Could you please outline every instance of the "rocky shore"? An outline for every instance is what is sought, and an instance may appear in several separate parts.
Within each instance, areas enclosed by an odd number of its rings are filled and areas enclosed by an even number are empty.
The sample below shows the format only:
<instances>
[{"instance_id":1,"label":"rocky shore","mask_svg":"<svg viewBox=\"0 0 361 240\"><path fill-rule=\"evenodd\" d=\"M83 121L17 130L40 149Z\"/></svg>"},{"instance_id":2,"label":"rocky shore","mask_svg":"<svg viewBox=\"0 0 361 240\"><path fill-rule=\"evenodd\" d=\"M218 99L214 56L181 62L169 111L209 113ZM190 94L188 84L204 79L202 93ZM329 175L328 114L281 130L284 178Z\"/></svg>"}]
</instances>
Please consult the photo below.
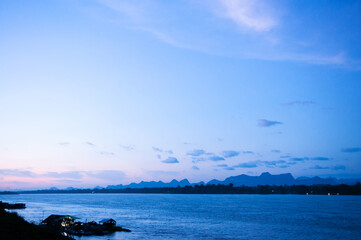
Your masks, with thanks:
<instances>
[{"instance_id":1,"label":"rocky shore","mask_svg":"<svg viewBox=\"0 0 361 240\"><path fill-rule=\"evenodd\" d=\"M116 221L112 219L105 219L97 223L93 221L84 223L79 221L74 221L78 218L68 215L51 215L44 220L40 225L33 224L26 221L15 212L9 212L5 209L21 209L25 208L25 204L19 204L21 203L13 204L5 203L0 201L0 239L13 240L74 240L73 236L89 236L96 235L101 236L113 233L119 231L130 232L130 230L116 225Z\"/></svg>"},{"instance_id":2,"label":"rocky shore","mask_svg":"<svg viewBox=\"0 0 361 240\"><path fill-rule=\"evenodd\" d=\"M7 212L4 208L0 208L0 239L13 240L72 240L73 238L65 236L59 231L53 228L46 226L41 226L30 223L26 221L15 212Z\"/></svg>"}]
</instances>

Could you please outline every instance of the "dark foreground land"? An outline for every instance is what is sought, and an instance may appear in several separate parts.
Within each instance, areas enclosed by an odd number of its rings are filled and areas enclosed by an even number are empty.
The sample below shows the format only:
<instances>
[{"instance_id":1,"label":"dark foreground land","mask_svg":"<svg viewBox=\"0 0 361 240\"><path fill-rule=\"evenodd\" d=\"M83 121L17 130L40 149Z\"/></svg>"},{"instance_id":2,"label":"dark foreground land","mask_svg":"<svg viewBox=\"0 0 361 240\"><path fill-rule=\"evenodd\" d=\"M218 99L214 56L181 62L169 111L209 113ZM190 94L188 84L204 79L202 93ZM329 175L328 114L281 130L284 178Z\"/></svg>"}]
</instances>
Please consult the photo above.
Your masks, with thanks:
<instances>
[{"instance_id":1,"label":"dark foreground land","mask_svg":"<svg viewBox=\"0 0 361 240\"><path fill-rule=\"evenodd\" d=\"M183 194L294 194L325 195L361 195L361 184L359 183L353 185L339 184L341 185L290 185L275 186L267 185L260 185L255 187L243 186L234 187L233 184L225 185L220 184L216 185L200 185L179 187L147 188L136 188L114 189L105 189L107 188L99 189L83 189L61 190L41 190L18 192L23 194L49 193L136 193Z\"/></svg>"},{"instance_id":2,"label":"dark foreground land","mask_svg":"<svg viewBox=\"0 0 361 240\"><path fill-rule=\"evenodd\" d=\"M26 221L15 212L8 212L0 207L0 239L5 240L72 240L73 238L63 236L60 231L46 226L40 226L30 223Z\"/></svg>"}]
</instances>

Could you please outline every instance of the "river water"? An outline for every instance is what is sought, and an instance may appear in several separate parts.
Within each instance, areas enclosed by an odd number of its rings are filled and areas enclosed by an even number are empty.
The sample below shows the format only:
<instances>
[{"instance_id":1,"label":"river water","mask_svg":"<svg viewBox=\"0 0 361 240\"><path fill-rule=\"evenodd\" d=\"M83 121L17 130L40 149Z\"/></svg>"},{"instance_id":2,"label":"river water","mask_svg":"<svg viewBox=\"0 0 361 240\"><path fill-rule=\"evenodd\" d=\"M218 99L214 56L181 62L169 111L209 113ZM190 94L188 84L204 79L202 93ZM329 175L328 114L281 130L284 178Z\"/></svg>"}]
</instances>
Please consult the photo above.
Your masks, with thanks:
<instances>
[{"instance_id":1,"label":"river water","mask_svg":"<svg viewBox=\"0 0 361 240\"><path fill-rule=\"evenodd\" d=\"M81 221L99 221L105 218L112 218L116 220L118 225L130 229L132 233L120 232L100 237L82 237L77 239L88 240L101 239L105 240L134 239L251 239L259 240L268 239L296 240L307 239L352 239L357 240L361 239L361 196L278 195L205 195L159 194L22 194L18 195L0 195L0 200L13 203L17 202L26 203L27 209L16 211L27 220L37 223L51 214L60 214L76 216Z\"/></svg>"}]
</instances>

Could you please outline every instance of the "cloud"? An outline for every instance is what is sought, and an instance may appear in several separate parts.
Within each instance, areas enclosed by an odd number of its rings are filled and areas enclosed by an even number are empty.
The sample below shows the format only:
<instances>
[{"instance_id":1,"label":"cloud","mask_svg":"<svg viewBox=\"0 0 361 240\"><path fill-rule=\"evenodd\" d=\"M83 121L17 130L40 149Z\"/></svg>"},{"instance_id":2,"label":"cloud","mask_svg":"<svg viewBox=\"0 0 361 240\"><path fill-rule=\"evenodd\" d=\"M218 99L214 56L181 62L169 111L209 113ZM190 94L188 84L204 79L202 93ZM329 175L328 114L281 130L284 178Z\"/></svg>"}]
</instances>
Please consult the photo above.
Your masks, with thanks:
<instances>
[{"instance_id":1,"label":"cloud","mask_svg":"<svg viewBox=\"0 0 361 240\"><path fill-rule=\"evenodd\" d=\"M324 167L317 165L314 166L309 168L312 169L322 170L325 169L329 169L329 167Z\"/></svg>"},{"instance_id":2,"label":"cloud","mask_svg":"<svg viewBox=\"0 0 361 240\"><path fill-rule=\"evenodd\" d=\"M208 160L206 158L202 157L192 157L192 163L202 162Z\"/></svg>"},{"instance_id":3,"label":"cloud","mask_svg":"<svg viewBox=\"0 0 361 240\"><path fill-rule=\"evenodd\" d=\"M103 17L105 21L110 21L115 24L119 24L129 29L145 32L165 43L175 47L224 56L224 55L249 59L257 59L273 61L293 61L321 65L336 65L360 69L360 61L356 59L348 59L343 48L334 50L330 53L320 52L324 47L323 40L314 43L312 48L307 44L300 44L300 42L314 42L314 35L305 36L300 41L299 36L295 37L291 29L298 28L297 24L305 19L295 14L290 14L287 19L282 19L281 12L289 12L288 5L277 2L261 0L238 0L190 1L186 4L182 3L177 7L174 1L140 1L96 0L102 5L118 14L110 14ZM221 22L230 22L237 27L236 31ZM102 8L97 15L101 16ZM314 29L320 26L309 26ZM276 28L281 24L283 28ZM221 34L214 36L216 32ZM183 11L178 11L179 7ZM208 14L211 9L211 15Z\"/></svg>"},{"instance_id":4,"label":"cloud","mask_svg":"<svg viewBox=\"0 0 361 240\"><path fill-rule=\"evenodd\" d=\"M160 159L161 159L161 155L159 154L157 154L157 158Z\"/></svg>"},{"instance_id":5,"label":"cloud","mask_svg":"<svg viewBox=\"0 0 361 240\"><path fill-rule=\"evenodd\" d=\"M310 168L311 169L322 170L327 169L331 169L336 171L341 170L346 170L346 167L343 165L337 165L332 167L324 166L324 167L322 166L316 165Z\"/></svg>"},{"instance_id":6,"label":"cloud","mask_svg":"<svg viewBox=\"0 0 361 240\"><path fill-rule=\"evenodd\" d=\"M225 158L229 158L234 157L239 155L240 153L239 151L229 150L224 150L226 151L222 151L221 155Z\"/></svg>"},{"instance_id":7,"label":"cloud","mask_svg":"<svg viewBox=\"0 0 361 240\"><path fill-rule=\"evenodd\" d=\"M168 150L164 152L168 154L173 154L173 151L172 150Z\"/></svg>"},{"instance_id":8,"label":"cloud","mask_svg":"<svg viewBox=\"0 0 361 240\"><path fill-rule=\"evenodd\" d=\"M260 161L260 163L262 163L268 166L275 166L279 164L284 164L287 162L283 160L278 160L276 161Z\"/></svg>"},{"instance_id":9,"label":"cloud","mask_svg":"<svg viewBox=\"0 0 361 240\"><path fill-rule=\"evenodd\" d=\"M179 175L179 172L174 171L170 171L154 170L150 170L152 171L148 171L146 172L158 178L158 180L160 175L169 176Z\"/></svg>"},{"instance_id":10,"label":"cloud","mask_svg":"<svg viewBox=\"0 0 361 240\"><path fill-rule=\"evenodd\" d=\"M271 152L276 153L280 153L281 151L276 149L272 149L274 150L271 150Z\"/></svg>"},{"instance_id":11,"label":"cloud","mask_svg":"<svg viewBox=\"0 0 361 240\"><path fill-rule=\"evenodd\" d=\"M228 167L228 165L226 164L220 164L216 165L216 167Z\"/></svg>"},{"instance_id":12,"label":"cloud","mask_svg":"<svg viewBox=\"0 0 361 240\"><path fill-rule=\"evenodd\" d=\"M241 153L246 154L254 154L254 152L252 151L244 151Z\"/></svg>"},{"instance_id":13,"label":"cloud","mask_svg":"<svg viewBox=\"0 0 361 240\"><path fill-rule=\"evenodd\" d=\"M116 154L113 152L109 152L103 151L99 153L102 155L106 155L111 156Z\"/></svg>"},{"instance_id":14,"label":"cloud","mask_svg":"<svg viewBox=\"0 0 361 240\"><path fill-rule=\"evenodd\" d=\"M66 172L48 172L41 175L44 176L54 178L66 178L75 179L79 179L83 178L83 176L82 172L76 171L70 171Z\"/></svg>"},{"instance_id":15,"label":"cloud","mask_svg":"<svg viewBox=\"0 0 361 240\"><path fill-rule=\"evenodd\" d=\"M258 163L257 161L253 161L253 162L240 163L238 164L233 166L233 168L254 168L258 167Z\"/></svg>"},{"instance_id":16,"label":"cloud","mask_svg":"<svg viewBox=\"0 0 361 240\"><path fill-rule=\"evenodd\" d=\"M175 163L179 163L178 159L174 157L168 157L168 158L160 162L172 164Z\"/></svg>"},{"instance_id":17,"label":"cloud","mask_svg":"<svg viewBox=\"0 0 361 240\"><path fill-rule=\"evenodd\" d=\"M327 161L332 159L325 157L314 157L312 158L311 159L311 160L320 161Z\"/></svg>"},{"instance_id":18,"label":"cloud","mask_svg":"<svg viewBox=\"0 0 361 240\"><path fill-rule=\"evenodd\" d=\"M123 180L126 176L126 175L123 171L115 170L103 170L99 171L95 171L87 172L84 173L90 177L104 180L111 181L116 181Z\"/></svg>"},{"instance_id":19,"label":"cloud","mask_svg":"<svg viewBox=\"0 0 361 240\"><path fill-rule=\"evenodd\" d=\"M273 16L271 8L263 2L256 0L219 0L220 7L222 12L217 12L223 17L229 19L235 23L238 27L242 29L246 29L258 32L266 32L272 29L277 26L277 19Z\"/></svg>"},{"instance_id":20,"label":"cloud","mask_svg":"<svg viewBox=\"0 0 361 240\"><path fill-rule=\"evenodd\" d=\"M293 161L299 162L311 160L316 161L328 161L332 159L325 157L306 157L300 158L294 157L296 158L291 158L288 160Z\"/></svg>"},{"instance_id":21,"label":"cloud","mask_svg":"<svg viewBox=\"0 0 361 240\"><path fill-rule=\"evenodd\" d=\"M337 165L331 168L334 170L346 170L346 167L343 165Z\"/></svg>"},{"instance_id":22,"label":"cloud","mask_svg":"<svg viewBox=\"0 0 361 240\"><path fill-rule=\"evenodd\" d=\"M216 165L216 167L223 168L225 170L235 170L235 168L234 167L230 167L226 164L220 164Z\"/></svg>"},{"instance_id":23,"label":"cloud","mask_svg":"<svg viewBox=\"0 0 361 240\"><path fill-rule=\"evenodd\" d=\"M90 142L86 142L83 144L89 145L87 146L93 147L96 145Z\"/></svg>"},{"instance_id":24,"label":"cloud","mask_svg":"<svg viewBox=\"0 0 361 240\"><path fill-rule=\"evenodd\" d=\"M259 119L258 122L258 126L261 127L270 127L276 125L283 124L283 123L278 121L274 121L263 119Z\"/></svg>"},{"instance_id":25,"label":"cloud","mask_svg":"<svg viewBox=\"0 0 361 240\"><path fill-rule=\"evenodd\" d=\"M296 105L301 106L305 106L314 105L317 103L313 101L306 101L294 100L296 101L291 101L283 103L282 105L290 106L294 106Z\"/></svg>"},{"instance_id":26,"label":"cloud","mask_svg":"<svg viewBox=\"0 0 361 240\"><path fill-rule=\"evenodd\" d=\"M192 166L192 169L195 170L200 170L199 167L195 166Z\"/></svg>"},{"instance_id":27,"label":"cloud","mask_svg":"<svg viewBox=\"0 0 361 240\"><path fill-rule=\"evenodd\" d=\"M162 152L163 150L159 148L155 147L152 147L152 149L156 152Z\"/></svg>"},{"instance_id":28,"label":"cloud","mask_svg":"<svg viewBox=\"0 0 361 240\"><path fill-rule=\"evenodd\" d=\"M195 149L191 151L186 154L190 156L196 156L194 157L200 156L206 154L206 152L202 149Z\"/></svg>"},{"instance_id":29,"label":"cloud","mask_svg":"<svg viewBox=\"0 0 361 240\"><path fill-rule=\"evenodd\" d=\"M26 177L31 178L36 177L36 174L30 171L26 171L18 169L0 169L0 175L5 176L9 176Z\"/></svg>"},{"instance_id":30,"label":"cloud","mask_svg":"<svg viewBox=\"0 0 361 240\"><path fill-rule=\"evenodd\" d=\"M127 151L131 151L134 150L134 146L129 145L125 145L119 144L120 147Z\"/></svg>"},{"instance_id":31,"label":"cloud","mask_svg":"<svg viewBox=\"0 0 361 240\"><path fill-rule=\"evenodd\" d=\"M361 152L361 147L352 147L350 148L343 148L341 151L345 153L352 153Z\"/></svg>"},{"instance_id":32,"label":"cloud","mask_svg":"<svg viewBox=\"0 0 361 240\"><path fill-rule=\"evenodd\" d=\"M231 167L226 167L223 169L228 170L235 170L235 168Z\"/></svg>"},{"instance_id":33,"label":"cloud","mask_svg":"<svg viewBox=\"0 0 361 240\"><path fill-rule=\"evenodd\" d=\"M304 158L291 158L288 160L293 161L299 162L304 161L309 159L306 157Z\"/></svg>"},{"instance_id":34,"label":"cloud","mask_svg":"<svg viewBox=\"0 0 361 240\"><path fill-rule=\"evenodd\" d=\"M224 158L219 156L213 155L215 156L210 156L208 159L212 161L223 161L226 159Z\"/></svg>"},{"instance_id":35,"label":"cloud","mask_svg":"<svg viewBox=\"0 0 361 240\"><path fill-rule=\"evenodd\" d=\"M57 144L60 144L58 145L65 146L70 145L70 143L68 142L61 142Z\"/></svg>"},{"instance_id":36,"label":"cloud","mask_svg":"<svg viewBox=\"0 0 361 240\"><path fill-rule=\"evenodd\" d=\"M285 156L280 156L280 158L291 158L291 156L289 155L283 155Z\"/></svg>"}]
</instances>

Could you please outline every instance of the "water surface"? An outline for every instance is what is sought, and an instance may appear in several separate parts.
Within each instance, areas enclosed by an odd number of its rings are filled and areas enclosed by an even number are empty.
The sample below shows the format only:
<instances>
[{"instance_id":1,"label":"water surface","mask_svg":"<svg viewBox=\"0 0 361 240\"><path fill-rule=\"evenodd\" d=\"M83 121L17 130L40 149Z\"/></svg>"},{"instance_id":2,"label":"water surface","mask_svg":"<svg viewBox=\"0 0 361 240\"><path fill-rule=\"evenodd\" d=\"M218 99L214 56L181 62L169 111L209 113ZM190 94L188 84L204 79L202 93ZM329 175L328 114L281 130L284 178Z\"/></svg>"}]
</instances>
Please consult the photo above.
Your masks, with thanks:
<instances>
[{"instance_id":1,"label":"water surface","mask_svg":"<svg viewBox=\"0 0 361 240\"><path fill-rule=\"evenodd\" d=\"M82 237L81 240L106 239L118 240L123 239L259 239L270 239L298 240L305 239L361 239L361 196L330 196L298 195L205 195L159 194L23 194L19 195L0 195L2 201L27 203L26 210L17 210L17 212L28 220L37 223L51 214L67 214L79 217L81 221L98 221L105 218L114 218L119 226L131 229L131 233L120 232L102 237Z\"/></svg>"}]
</instances>

